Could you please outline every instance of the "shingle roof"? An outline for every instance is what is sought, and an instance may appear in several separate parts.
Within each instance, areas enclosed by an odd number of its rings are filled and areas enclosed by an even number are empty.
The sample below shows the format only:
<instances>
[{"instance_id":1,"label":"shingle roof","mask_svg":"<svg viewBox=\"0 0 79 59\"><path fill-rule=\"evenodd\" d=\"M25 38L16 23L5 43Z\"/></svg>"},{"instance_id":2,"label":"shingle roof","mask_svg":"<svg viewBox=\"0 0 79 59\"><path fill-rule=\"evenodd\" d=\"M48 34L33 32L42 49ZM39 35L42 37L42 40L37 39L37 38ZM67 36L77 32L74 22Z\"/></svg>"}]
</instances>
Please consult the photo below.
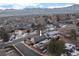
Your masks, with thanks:
<instances>
[{"instance_id":1,"label":"shingle roof","mask_svg":"<svg viewBox=\"0 0 79 59\"><path fill-rule=\"evenodd\" d=\"M42 36L38 36L34 37L34 39L35 43L40 42L46 39L47 39L44 35Z\"/></svg>"}]
</instances>

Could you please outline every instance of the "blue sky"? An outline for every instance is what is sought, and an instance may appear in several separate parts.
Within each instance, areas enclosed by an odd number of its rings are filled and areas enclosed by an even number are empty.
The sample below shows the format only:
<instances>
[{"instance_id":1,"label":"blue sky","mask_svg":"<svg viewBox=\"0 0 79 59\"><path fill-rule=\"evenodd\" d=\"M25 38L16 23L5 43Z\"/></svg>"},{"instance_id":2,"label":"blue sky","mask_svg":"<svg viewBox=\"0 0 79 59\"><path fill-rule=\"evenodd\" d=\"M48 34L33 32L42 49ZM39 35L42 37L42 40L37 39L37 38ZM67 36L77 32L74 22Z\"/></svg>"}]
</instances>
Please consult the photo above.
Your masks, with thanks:
<instances>
[{"instance_id":1,"label":"blue sky","mask_svg":"<svg viewBox=\"0 0 79 59\"><path fill-rule=\"evenodd\" d=\"M1 5L0 6L1 8L5 8L5 9L9 8L13 8L15 6L11 4L3 4Z\"/></svg>"},{"instance_id":2,"label":"blue sky","mask_svg":"<svg viewBox=\"0 0 79 59\"><path fill-rule=\"evenodd\" d=\"M10 8L15 9L22 9L26 7L29 8L54 8L65 7L73 5L73 3L75 3L79 4L78 2L79 2L78 0L73 1L75 0L0 0L0 9L12 9ZM72 1L72 2L71 3L71 1Z\"/></svg>"}]
</instances>

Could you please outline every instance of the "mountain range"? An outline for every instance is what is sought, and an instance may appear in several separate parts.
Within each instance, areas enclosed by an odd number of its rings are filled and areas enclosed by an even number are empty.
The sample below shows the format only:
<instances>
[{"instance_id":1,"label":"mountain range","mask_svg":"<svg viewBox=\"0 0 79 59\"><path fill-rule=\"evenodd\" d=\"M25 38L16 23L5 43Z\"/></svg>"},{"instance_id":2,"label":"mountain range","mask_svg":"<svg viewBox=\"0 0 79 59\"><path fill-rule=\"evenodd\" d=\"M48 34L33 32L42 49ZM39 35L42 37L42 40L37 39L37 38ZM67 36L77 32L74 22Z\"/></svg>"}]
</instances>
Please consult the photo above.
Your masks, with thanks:
<instances>
[{"instance_id":1,"label":"mountain range","mask_svg":"<svg viewBox=\"0 0 79 59\"><path fill-rule=\"evenodd\" d=\"M79 13L79 4L74 4L74 5L66 7L60 8L55 8L51 9L45 8L26 8L19 10L14 9L10 9L0 10L0 16L4 16L5 14L5 16L18 15L31 15L44 14L58 14L71 13Z\"/></svg>"}]
</instances>

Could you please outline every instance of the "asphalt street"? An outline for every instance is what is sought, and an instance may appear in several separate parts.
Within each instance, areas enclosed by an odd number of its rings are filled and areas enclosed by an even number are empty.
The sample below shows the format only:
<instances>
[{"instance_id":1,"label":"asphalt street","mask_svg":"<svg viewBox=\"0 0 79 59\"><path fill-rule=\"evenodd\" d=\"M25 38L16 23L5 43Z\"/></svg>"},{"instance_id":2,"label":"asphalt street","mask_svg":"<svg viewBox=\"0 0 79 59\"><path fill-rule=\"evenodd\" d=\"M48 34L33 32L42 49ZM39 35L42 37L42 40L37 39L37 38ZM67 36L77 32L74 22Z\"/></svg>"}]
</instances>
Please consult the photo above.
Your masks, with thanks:
<instances>
[{"instance_id":1,"label":"asphalt street","mask_svg":"<svg viewBox=\"0 0 79 59\"><path fill-rule=\"evenodd\" d=\"M37 53L30 49L22 43L19 43L14 46L25 56L41 56L41 55Z\"/></svg>"}]
</instances>

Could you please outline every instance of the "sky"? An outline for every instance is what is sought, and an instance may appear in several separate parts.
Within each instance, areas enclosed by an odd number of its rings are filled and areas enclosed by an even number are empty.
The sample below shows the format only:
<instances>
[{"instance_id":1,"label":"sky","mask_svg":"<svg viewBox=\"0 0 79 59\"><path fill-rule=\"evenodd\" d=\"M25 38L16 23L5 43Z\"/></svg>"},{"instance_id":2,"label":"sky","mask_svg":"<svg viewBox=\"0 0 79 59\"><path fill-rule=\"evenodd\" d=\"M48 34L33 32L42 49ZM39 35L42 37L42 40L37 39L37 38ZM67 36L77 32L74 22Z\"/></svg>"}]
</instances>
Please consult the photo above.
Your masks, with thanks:
<instances>
[{"instance_id":1,"label":"sky","mask_svg":"<svg viewBox=\"0 0 79 59\"><path fill-rule=\"evenodd\" d=\"M73 1L75 0L0 0L0 9L22 9L26 7L27 8L56 8L65 7L73 5L73 3L79 4L79 1L77 0Z\"/></svg>"}]
</instances>

